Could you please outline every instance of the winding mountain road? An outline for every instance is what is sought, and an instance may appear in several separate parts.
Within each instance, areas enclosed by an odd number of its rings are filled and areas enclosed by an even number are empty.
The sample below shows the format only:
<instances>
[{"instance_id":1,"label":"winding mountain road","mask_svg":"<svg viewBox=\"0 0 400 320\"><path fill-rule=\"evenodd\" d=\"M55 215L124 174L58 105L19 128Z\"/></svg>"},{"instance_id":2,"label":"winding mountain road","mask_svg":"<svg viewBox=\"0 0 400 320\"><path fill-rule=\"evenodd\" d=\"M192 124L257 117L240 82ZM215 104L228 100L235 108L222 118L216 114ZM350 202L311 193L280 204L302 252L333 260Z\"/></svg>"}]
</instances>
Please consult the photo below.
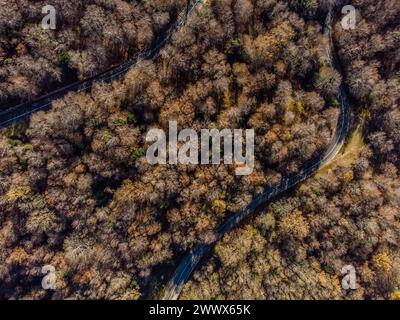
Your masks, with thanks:
<instances>
[{"instance_id":1,"label":"winding mountain road","mask_svg":"<svg viewBox=\"0 0 400 320\"><path fill-rule=\"evenodd\" d=\"M350 117L349 102L343 83L339 87L338 98L340 102L340 114L334 136L324 153L305 164L300 172L282 178L279 184L266 188L263 193L258 196L247 206L243 209L230 215L230 217L217 229L215 242L211 244L199 244L188 253L183 259L177 268L172 278L166 287L163 300L176 300L182 290L183 286L188 279L203 256L211 250L216 242L220 240L223 236L251 214L262 205L266 203L272 198L283 193L311 176L328 163L338 154L344 143L348 133ZM325 20L324 33L329 39L329 43L326 52L332 67L338 69L338 64L333 53L333 42L331 33L332 17L332 13L333 9L330 9Z\"/></svg>"},{"instance_id":2,"label":"winding mountain road","mask_svg":"<svg viewBox=\"0 0 400 320\"><path fill-rule=\"evenodd\" d=\"M164 300L174 300L178 298L183 286L203 256L211 250L216 242L262 205L274 197L288 190L311 176L320 168L328 163L337 155L344 143L347 136L349 124L349 101L343 84L341 84L338 95L340 103L340 113L334 137L324 153L305 164L300 172L282 178L279 184L266 188L263 193L259 195L245 208L233 214L217 229L215 243L207 244L201 244L192 249L182 260L165 290ZM208 0L192 0L184 10L178 15L178 19L171 26L159 42L153 47L147 51L139 53L123 64L112 68L100 74L88 79L68 85L39 98L32 102L25 103L0 111L0 128L5 128L19 121L26 119L35 112L50 109L53 101L61 98L69 92L73 91L78 92L90 90L96 82L109 82L121 78L129 71L131 67L143 60L154 58L167 43L171 37L172 33L180 28L186 21L189 14L199 5ZM325 21L325 34L330 38L330 44L326 50L331 66L337 68L337 63L333 54L333 46L331 34L332 10L330 10Z\"/></svg>"}]
</instances>

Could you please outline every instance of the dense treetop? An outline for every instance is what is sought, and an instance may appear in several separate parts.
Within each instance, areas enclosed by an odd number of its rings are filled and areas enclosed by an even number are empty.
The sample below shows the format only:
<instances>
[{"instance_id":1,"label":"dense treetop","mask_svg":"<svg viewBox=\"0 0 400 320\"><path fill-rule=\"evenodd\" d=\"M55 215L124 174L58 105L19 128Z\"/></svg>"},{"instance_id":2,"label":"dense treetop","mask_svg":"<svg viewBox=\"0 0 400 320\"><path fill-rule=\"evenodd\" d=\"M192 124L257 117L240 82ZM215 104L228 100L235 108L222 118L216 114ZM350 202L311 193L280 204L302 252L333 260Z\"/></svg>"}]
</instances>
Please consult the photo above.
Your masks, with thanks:
<instances>
[{"instance_id":1,"label":"dense treetop","mask_svg":"<svg viewBox=\"0 0 400 320\"><path fill-rule=\"evenodd\" d=\"M201 5L154 60L142 62L131 69L124 79L107 85L97 84L90 93L71 93L54 103L51 111L34 113L26 127L5 130L0 138L0 280L0 296L6 298L43 298L52 294L41 289L41 267L48 263L56 267L59 289L52 296L57 298L134 299L146 297L160 289L160 270L165 275L188 249L199 243L212 241L215 229L229 213L242 208L267 185L279 182L282 175L297 172L305 162L322 152L333 136L339 111L336 95L342 79L339 71L331 68L326 53L327 40L320 29L329 1L217 0ZM398 5L376 7L387 15L386 23L375 21L367 5L354 1L359 9L359 30L345 31L340 29L340 20L336 19L334 39L355 110L355 122L364 122L365 145L355 161L312 179L287 196L268 205L261 214L227 235L216 248L214 257L201 268L184 290L183 298L344 298L338 278L343 263L352 263L360 270L362 290L350 297L390 298L397 290L399 215L398 155L400 135L398 101L399 76L396 55L398 48ZM172 19L181 1L86 1L78 6L58 1L71 11L65 10L65 26L76 20L80 27L71 27L67 38L57 38L68 53L68 66L79 77L84 77L149 45ZM177 120L179 128L255 128L255 168L250 176L235 176L234 165L149 165L144 157L148 146L144 138L151 127L167 129L169 120ZM25 35L15 37L30 50L21 55L14 51L0 50L8 59L0 89L4 101L26 97L12 86L12 70L17 78L28 77L16 68L25 59L32 59L32 68L37 68L36 54L50 63L42 71L66 75L57 65L57 51L38 43L28 31L34 27L27 8L21 15L0 26L0 32L7 32L11 26ZM29 81L31 86L20 85L34 95L45 88L38 82ZM382 40L377 48L369 48L372 36ZM13 40L6 38L0 47L11 45ZM77 63L83 56L95 59ZM48 43L57 47L55 39L47 39ZM111 19L102 25L103 17Z\"/></svg>"}]
</instances>

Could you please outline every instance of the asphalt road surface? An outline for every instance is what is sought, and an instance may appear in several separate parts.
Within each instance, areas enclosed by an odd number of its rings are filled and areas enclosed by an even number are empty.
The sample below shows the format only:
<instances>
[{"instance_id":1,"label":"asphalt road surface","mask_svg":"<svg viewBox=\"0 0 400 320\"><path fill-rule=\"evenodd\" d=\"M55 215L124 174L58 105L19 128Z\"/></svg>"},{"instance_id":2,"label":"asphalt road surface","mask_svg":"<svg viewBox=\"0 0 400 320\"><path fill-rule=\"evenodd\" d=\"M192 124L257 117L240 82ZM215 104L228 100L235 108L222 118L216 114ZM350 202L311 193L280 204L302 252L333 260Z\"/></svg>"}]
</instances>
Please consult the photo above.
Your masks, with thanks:
<instances>
[{"instance_id":1,"label":"asphalt road surface","mask_svg":"<svg viewBox=\"0 0 400 320\"><path fill-rule=\"evenodd\" d=\"M342 147L346 139L348 132L350 117L349 101L343 84L342 82L338 94L338 99L340 102L340 114L334 136L324 153L305 164L300 172L282 178L280 183L271 187L267 187L264 192L255 198L248 206L241 210L230 215L228 219L219 227L216 233L215 241L211 244L201 244L192 249L183 259L178 266L172 278L166 287L163 300L177 300L185 283L188 279L203 256L212 249L214 244L243 220L251 214L255 212L257 208L266 203L272 198L277 196L288 190L311 176L321 168L331 161L338 153ZM332 67L337 68L338 64L333 53L333 45L331 33L332 15L332 9L327 13L324 29L325 36L329 37L329 46L325 49L328 56Z\"/></svg>"},{"instance_id":2,"label":"asphalt road surface","mask_svg":"<svg viewBox=\"0 0 400 320\"><path fill-rule=\"evenodd\" d=\"M134 56L123 64L109 69L93 77L82 81L76 82L47 94L32 101L8 108L1 106L0 109L0 128L4 128L8 127L14 123L27 119L32 114L36 112L50 109L53 101L61 98L71 91L80 92L84 91L88 92L93 86L96 83L102 82L107 83L117 79L121 79L132 67L140 62L140 61L154 58L168 42L173 32L179 29L186 22L187 18L190 14L198 5L202 4L206 0L191 0L186 8L180 12L177 19L169 28L163 36L161 40L151 48Z\"/></svg>"},{"instance_id":3,"label":"asphalt road surface","mask_svg":"<svg viewBox=\"0 0 400 320\"><path fill-rule=\"evenodd\" d=\"M338 95L340 103L340 113L334 136L324 153L305 164L299 173L283 177L279 184L266 188L263 193L259 195L247 206L243 209L230 215L229 217L218 229L213 243L207 244L199 244L184 257L167 286L163 299L168 300L176 300L179 296L183 286L203 256L212 249L215 243L247 217L271 199L283 193L311 176L320 168L327 164L337 155L344 143L347 136L349 124L349 101L343 84L341 84ZM74 83L59 89L39 98L34 101L21 104L7 109L3 107L0 113L0 128L5 128L19 121L26 119L35 112L50 109L53 101L61 98L71 91L79 92L90 90L96 82L109 82L121 78L135 65L144 60L154 58L170 39L172 33L184 25L190 13L199 5L208 0L196 0L190 2L187 8L180 13L177 20L168 30L163 37L156 45L147 51L140 53L121 65L110 69L89 79ZM330 43L326 50L332 67L338 67L334 56L331 33L332 11L328 12L325 24L325 34L330 38Z\"/></svg>"}]
</instances>

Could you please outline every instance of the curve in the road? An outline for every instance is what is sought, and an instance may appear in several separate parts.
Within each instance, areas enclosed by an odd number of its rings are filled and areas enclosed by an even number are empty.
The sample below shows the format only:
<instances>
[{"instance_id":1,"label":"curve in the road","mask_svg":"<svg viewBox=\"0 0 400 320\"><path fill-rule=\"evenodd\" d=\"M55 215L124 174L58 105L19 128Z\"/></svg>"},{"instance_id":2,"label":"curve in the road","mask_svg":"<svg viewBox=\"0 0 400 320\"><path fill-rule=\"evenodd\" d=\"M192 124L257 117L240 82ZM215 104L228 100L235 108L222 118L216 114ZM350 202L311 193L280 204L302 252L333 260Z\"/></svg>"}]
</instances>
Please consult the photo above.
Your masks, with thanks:
<instances>
[{"instance_id":1,"label":"curve in the road","mask_svg":"<svg viewBox=\"0 0 400 320\"><path fill-rule=\"evenodd\" d=\"M118 66L110 68L102 73L85 80L73 83L36 99L36 100L20 104L10 108L0 108L0 129L8 127L12 124L26 119L35 112L50 109L53 101L61 98L71 91L79 92L88 90L92 88L95 82L110 82L114 80L119 79L129 71L131 67L143 60L154 58L159 52L168 42L173 32L180 28L185 23L188 16L197 6L206 0L191 0L185 9L180 12L175 22L171 25L162 38L158 43L148 50L140 53L136 55L124 63Z\"/></svg>"},{"instance_id":2,"label":"curve in the road","mask_svg":"<svg viewBox=\"0 0 400 320\"><path fill-rule=\"evenodd\" d=\"M190 251L183 259L179 265L165 292L164 299L173 300L178 298L183 286L203 256L212 249L213 245L240 222L272 198L288 190L314 174L319 168L327 163L336 156L346 139L349 123L349 104L344 85L341 84L338 96L341 106L339 118L334 137L324 153L304 166L303 170L298 173L282 178L280 183L272 187L268 187L247 206L243 209L233 214L218 228L215 241L211 244L200 244ZM120 66L114 67L100 74L88 79L68 85L39 98L34 101L18 105L0 112L0 128L5 128L16 122L26 119L34 112L50 109L52 101L61 98L69 92L73 91L77 92L86 91L92 88L95 82L110 82L120 78L128 72L130 68L143 60L154 58L166 44L174 31L184 24L189 14L200 4L208 0L192 0L186 9L179 14L177 20L168 30L162 39L152 48L135 56ZM325 24L325 33L329 36L330 45L326 50L332 66L337 66L332 50L331 24L332 20L331 9L327 16Z\"/></svg>"},{"instance_id":3,"label":"curve in the road","mask_svg":"<svg viewBox=\"0 0 400 320\"><path fill-rule=\"evenodd\" d=\"M340 113L334 136L324 153L305 164L300 172L282 178L279 184L266 188L263 193L258 196L247 206L243 209L230 215L230 217L217 229L215 241L211 244L199 244L188 253L182 260L166 288L163 299L166 300L175 300L178 298L183 286L203 256L212 249L214 244L243 220L251 214L262 205L266 203L272 198L290 189L311 176L321 167L325 165L329 162L338 154L344 143L348 132L350 118L349 101L343 83L342 83L339 89L338 96L340 103ZM326 50L331 66L338 69L338 64L333 53L333 42L331 33L332 17L332 12L333 8L331 8L328 13L325 21L324 32L330 41L329 45Z\"/></svg>"}]
</instances>

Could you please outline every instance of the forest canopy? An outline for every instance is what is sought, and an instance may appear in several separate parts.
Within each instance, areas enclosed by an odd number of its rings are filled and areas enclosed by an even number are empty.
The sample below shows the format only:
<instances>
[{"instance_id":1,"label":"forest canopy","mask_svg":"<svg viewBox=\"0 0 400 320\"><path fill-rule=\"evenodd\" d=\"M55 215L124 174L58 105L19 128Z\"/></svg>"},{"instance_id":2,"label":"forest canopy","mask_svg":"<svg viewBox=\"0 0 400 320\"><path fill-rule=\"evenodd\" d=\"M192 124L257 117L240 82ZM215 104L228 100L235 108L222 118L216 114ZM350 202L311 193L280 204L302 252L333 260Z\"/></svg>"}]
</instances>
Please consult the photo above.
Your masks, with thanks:
<instances>
[{"instance_id":1,"label":"forest canopy","mask_svg":"<svg viewBox=\"0 0 400 320\"><path fill-rule=\"evenodd\" d=\"M326 48L330 40L322 30L327 9L334 1L212 0L199 6L154 59L143 61L133 67L123 79L108 84L97 83L90 92L70 93L53 103L51 111L33 113L28 124L3 130L0 140L0 296L7 299L66 299L135 299L159 296L169 276L184 253L198 244L212 242L217 228L229 214L243 208L267 186L277 183L286 175L299 172L305 163L323 152L334 135L340 110L337 96L342 80L350 94L353 111L353 130L359 125L362 137L357 156L348 161L334 162L332 167L267 205L257 214L226 235L184 288L182 299L317 299L398 298L400 289L399 256L399 145L400 141L399 88L399 4L395 1L350 1L357 9L357 29L342 30L339 15L334 18L333 39L341 69L332 68ZM0 15L0 105L24 100L55 88L72 79L83 79L152 45L185 5L185 1L150 0L146 1L54 1L62 14L58 22L64 27L52 34L37 28L42 1L10 1ZM179 128L255 129L255 168L250 176L236 176L235 165L150 165L144 156L149 145L145 138L151 128L167 129L170 120L177 121ZM360 278L358 290L346 294L340 287L340 268L349 263L356 267ZM47 264L54 266L57 274L57 291L43 291L41 267ZM385 18L374 16L379 11Z\"/></svg>"},{"instance_id":2,"label":"forest canopy","mask_svg":"<svg viewBox=\"0 0 400 320\"><path fill-rule=\"evenodd\" d=\"M186 6L186 0L139 1L105 0L76 1L54 0L50 2L56 11L56 30L46 30L42 28L41 21L45 16L41 9L50 3L43 1L21 0L0 0L0 25L0 105L3 109L17 103L31 100L40 95L75 81L86 79L126 60L135 54L150 48L176 18L177 14Z\"/></svg>"}]
</instances>

